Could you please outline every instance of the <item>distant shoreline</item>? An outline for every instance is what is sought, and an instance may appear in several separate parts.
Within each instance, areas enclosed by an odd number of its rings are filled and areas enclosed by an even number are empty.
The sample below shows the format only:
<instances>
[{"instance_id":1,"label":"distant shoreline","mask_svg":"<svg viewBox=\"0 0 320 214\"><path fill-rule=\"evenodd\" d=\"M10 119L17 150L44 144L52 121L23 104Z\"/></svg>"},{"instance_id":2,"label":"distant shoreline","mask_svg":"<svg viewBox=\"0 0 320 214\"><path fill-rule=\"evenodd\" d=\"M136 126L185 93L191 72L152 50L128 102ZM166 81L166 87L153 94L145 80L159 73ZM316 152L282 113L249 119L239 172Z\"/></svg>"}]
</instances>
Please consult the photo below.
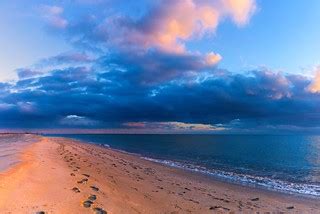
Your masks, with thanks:
<instances>
[{"instance_id":1,"label":"distant shoreline","mask_svg":"<svg viewBox=\"0 0 320 214\"><path fill-rule=\"evenodd\" d=\"M70 139L62 138L38 137L39 141L27 147L21 155L22 162L5 173L0 174L1 183L0 194L0 211L9 212L32 212L43 211L51 213L91 213L94 208L102 209L112 213L138 213L191 212L211 213L215 212L226 213L278 212L319 213L320 207L319 200L305 199L277 193L259 190L207 179L203 176L144 160L134 155L127 154L87 143L80 143ZM96 200L87 199L91 195L95 195ZM86 208L85 202L89 203L90 207Z\"/></svg>"}]
</instances>

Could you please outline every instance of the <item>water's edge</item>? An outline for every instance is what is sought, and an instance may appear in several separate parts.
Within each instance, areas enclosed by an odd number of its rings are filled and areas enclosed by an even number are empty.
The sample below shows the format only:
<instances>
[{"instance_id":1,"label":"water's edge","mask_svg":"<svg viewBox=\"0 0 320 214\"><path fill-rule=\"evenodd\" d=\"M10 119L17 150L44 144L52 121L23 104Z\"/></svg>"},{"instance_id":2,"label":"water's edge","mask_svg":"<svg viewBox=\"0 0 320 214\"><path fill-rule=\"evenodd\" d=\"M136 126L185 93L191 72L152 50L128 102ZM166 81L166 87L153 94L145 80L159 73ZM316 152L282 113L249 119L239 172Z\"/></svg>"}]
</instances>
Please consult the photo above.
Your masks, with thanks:
<instances>
[{"instance_id":1,"label":"water's edge","mask_svg":"<svg viewBox=\"0 0 320 214\"><path fill-rule=\"evenodd\" d=\"M156 158L148 157L138 153L134 153L130 152L120 149L113 148L109 145L105 143L103 144L99 144L95 142L86 141L78 139L63 137L64 138L74 140L82 143L99 146L108 149L128 155L132 155L147 161L182 170L189 173L191 172L217 181L227 182L225 183L240 185L246 187L254 188L262 190L265 190L277 193L283 193L290 196L294 196L313 199L320 199L320 187L315 185L293 183L285 181L273 179L266 177L261 177L248 175L229 172L218 170L208 169L202 166L198 166L191 163L184 163L177 161L168 160Z\"/></svg>"}]
</instances>

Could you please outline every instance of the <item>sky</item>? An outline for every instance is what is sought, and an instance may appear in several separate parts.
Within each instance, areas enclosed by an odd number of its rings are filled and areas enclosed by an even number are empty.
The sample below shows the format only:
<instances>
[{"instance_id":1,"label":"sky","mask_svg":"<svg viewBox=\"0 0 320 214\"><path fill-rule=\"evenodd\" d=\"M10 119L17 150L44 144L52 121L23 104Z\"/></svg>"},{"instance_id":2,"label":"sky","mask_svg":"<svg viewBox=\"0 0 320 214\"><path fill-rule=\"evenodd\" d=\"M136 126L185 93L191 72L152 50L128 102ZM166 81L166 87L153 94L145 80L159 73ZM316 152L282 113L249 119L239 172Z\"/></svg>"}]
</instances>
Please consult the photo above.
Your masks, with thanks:
<instances>
[{"instance_id":1,"label":"sky","mask_svg":"<svg viewBox=\"0 0 320 214\"><path fill-rule=\"evenodd\" d=\"M320 4L318 0L303 1L277 0L138 0L28 0L0 0L0 130L37 130L49 132L138 133L267 133L307 132L318 133L320 129L320 60L318 51L320 47L320 29L318 25Z\"/></svg>"}]
</instances>

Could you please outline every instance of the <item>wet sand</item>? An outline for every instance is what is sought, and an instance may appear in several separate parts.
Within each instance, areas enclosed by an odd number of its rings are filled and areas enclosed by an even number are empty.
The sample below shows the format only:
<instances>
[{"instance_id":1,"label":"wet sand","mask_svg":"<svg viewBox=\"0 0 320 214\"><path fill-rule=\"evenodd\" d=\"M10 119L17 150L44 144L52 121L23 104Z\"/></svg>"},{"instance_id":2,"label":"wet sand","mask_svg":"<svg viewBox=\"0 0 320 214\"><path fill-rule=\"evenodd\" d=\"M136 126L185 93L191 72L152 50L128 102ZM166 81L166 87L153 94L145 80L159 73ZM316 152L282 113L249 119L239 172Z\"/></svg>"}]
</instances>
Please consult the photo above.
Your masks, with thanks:
<instances>
[{"instance_id":1,"label":"wet sand","mask_svg":"<svg viewBox=\"0 0 320 214\"><path fill-rule=\"evenodd\" d=\"M288 195L239 186L217 181L195 174L144 160L134 155L126 154L97 146L77 142L68 139L39 137L37 142L25 148L21 156L21 163L7 171L0 173L0 213L34 213L42 211L46 213L170 213L287 213L320 213L320 205L319 200L294 197Z\"/></svg>"},{"instance_id":2,"label":"wet sand","mask_svg":"<svg viewBox=\"0 0 320 214\"><path fill-rule=\"evenodd\" d=\"M33 142L34 142L38 139L35 135L21 134L0 134L0 172L5 170L19 163L19 158L17 157L22 150L28 145Z\"/></svg>"}]
</instances>

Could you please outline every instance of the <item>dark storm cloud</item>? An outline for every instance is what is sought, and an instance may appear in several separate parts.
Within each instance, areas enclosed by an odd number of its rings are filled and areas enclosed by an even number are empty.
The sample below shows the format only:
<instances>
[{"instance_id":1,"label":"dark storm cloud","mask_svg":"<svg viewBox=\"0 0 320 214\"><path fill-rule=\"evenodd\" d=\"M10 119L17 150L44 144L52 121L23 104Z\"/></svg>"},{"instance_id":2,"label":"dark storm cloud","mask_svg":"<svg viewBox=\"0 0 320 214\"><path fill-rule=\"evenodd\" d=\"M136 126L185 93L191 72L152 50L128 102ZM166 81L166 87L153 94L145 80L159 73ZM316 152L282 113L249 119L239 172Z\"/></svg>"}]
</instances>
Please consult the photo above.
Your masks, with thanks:
<instances>
[{"instance_id":1,"label":"dark storm cloud","mask_svg":"<svg viewBox=\"0 0 320 214\"><path fill-rule=\"evenodd\" d=\"M172 122L176 121L193 124L207 124L234 129L252 129L256 127L291 127L291 129L298 127L319 127L320 111L318 107L320 95L309 93L306 89L310 82L308 78L298 75L285 75L268 71L253 71L246 74L232 74L228 72L221 72L218 76L213 76L201 81L191 81L179 83L175 81L153 84L143 84L134 77L137 73L136 69L117 70L117 67L104 72L96 72L84 67L79 67L53 71L46 76L21 80L12 85L2 84L6 89L1 97L0 107L1 127L31 127L35 128L52 127L71 127L114 128L121 127L129 122ZM180 80L184 77L175 77L174 80Z\"/></svg>"},{"instance_id":2,"label":"dark storm cloud","mask_svg":"<svg viewBox=\"0 0 320 214\"><path fill-rule=\"evenodd\" d=\"M168 53L157 50L151 50L151 51L139 53L123 52L112 55L100 59L102 67L106 67L110 65L116 66L118 70L123 70L123 79L134 81L138 83L147 85L150 84L156 84L165 83L172 80L180 80L185 81L189 78L192 79L196 77L201 77L201 74L205 74L214 70L214 66L207 64L200 55L187 53L183 54Z\"/></svg>"}]
</instances>

